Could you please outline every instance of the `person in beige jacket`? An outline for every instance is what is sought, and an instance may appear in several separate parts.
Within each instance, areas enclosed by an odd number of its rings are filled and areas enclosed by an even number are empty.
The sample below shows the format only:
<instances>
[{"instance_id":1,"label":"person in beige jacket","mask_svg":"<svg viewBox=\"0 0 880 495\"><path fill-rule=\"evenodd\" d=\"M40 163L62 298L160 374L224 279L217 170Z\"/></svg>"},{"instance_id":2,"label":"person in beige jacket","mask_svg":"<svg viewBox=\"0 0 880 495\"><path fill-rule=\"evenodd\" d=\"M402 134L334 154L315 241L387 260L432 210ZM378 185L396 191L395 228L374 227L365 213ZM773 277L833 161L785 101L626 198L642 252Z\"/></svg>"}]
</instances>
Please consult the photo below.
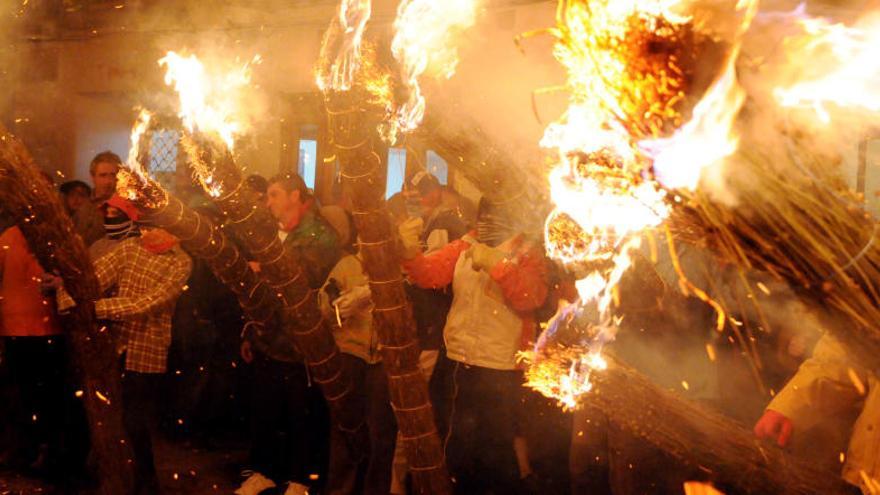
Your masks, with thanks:
<instances>
[{"instance_id":1,"label":"person in beige jacket","mask_svg":"<svg viewBox=\"0 0 880 495\"><path fill-rule=\"evenodd\" d=\"M804 361L798 371L768 405L763 415L754 426L754 433L760 438L772 439L781 447L787 446L793 435L806 431L823 422L856 409L860 412L853 426L843 466L842 477L845 481L860 488L866 494L880 492L880 404L880 382L875 372L858 366L848 355L843 345L827 334L817 342L811 357Z\"/></svg>"},{"instance_id":2,"label":"person in beige jacket","mask_svg":"<svg viewBox=\"0 0 880 495\"><path fill-rule=\"evenodd\" d=\"M342 257L331 271L319 295L321 307L326 319L333 328L333 335L341 352L342 361L353 380L357 406L363 409L370 444L367 458L359 461L355 453L350 450L344 436L339 428L331 428L329 468L326 493L333 495L345 495L358 492L367 495L387 495L391 490L392 466L397 429L385 373L382 366L377 329L373 326L371 294L360 254L349 254Z\"/></svg>"}]
</instances>

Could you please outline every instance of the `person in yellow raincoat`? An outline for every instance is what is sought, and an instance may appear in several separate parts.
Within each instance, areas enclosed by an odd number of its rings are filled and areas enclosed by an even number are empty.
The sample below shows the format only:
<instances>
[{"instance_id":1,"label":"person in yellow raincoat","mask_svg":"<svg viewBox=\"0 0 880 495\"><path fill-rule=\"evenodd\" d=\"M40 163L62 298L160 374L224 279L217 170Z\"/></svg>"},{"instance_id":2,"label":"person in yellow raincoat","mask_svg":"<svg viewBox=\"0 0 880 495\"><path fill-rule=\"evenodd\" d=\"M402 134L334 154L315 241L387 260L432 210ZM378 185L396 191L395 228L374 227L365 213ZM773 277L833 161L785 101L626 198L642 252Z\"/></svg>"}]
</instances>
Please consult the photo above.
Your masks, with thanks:
<instances>
[{"instance_id":1,"label":"person in yellow raincoat","mask_svg":"<svg viewBox=\"0 0 880 495\"><path fill-rule=\"evenodd\" d=\"M800 434L827 420L838 417L856 409L861 411L853 426L847 451L841 458L843 465L842 478L847 482L860 488L863 493L880 493L880 412L880 382L875 372L860 367L849 357L843 344L826 334L816 344L812 356L802 363L798 371L769 404L753 429L757 437L774 440L781 448L788 445L792 436Z\"/></svg>"}]
</instances>

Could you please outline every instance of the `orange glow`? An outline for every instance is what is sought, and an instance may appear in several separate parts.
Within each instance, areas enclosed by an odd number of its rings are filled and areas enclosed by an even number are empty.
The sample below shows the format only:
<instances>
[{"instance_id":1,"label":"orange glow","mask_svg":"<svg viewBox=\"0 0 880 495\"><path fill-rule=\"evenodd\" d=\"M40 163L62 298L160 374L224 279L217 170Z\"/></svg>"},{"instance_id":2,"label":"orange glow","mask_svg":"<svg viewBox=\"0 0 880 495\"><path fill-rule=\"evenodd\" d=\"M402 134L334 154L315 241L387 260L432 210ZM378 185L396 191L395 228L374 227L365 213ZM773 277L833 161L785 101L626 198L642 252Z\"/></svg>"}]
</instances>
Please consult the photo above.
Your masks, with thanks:
<instances>
[{"instance_id":1,"label":"orange glow","mask_svg":"<svg viewBox=\"0 0 880 495\"><path fill-rule=\"evenodd\" d=\"M755 15L756 1L742 0L736 6L742 23L728 54L728 64L685 121L689 84L698 65L698 47L712 36L699 31L685 10L686 2L675 0L617 0L559 1L556 27L549 32L557 38L553 53L566 70L571 103L565 114L546 129L541 146L556 152L556 163L549 175L551 198L556 207L544 226L548 255L566 264L576 275L579 300L559 313L531 355L528 385L557 400L566 408L576 407L580 397L591 389L590 375L603 367L598 365L603 345L614 338L618 325L613 313L618 282L633 263L632 254L641 247L642 234L661 225L670 214L668 189L696 187L704 168L718 164L736 150L737 138L731 129L745 97L734 73L740 38ZM558 331L569 324L589 330L574 347L548 344Z\"/></svg>"},{"instance_id":2,"label":"orange glow","mask_svg":"<svg viewBox=\"0 0 880 495\"><path fill-rule=\"evenodd\" d=\"M251 66L261 61L260 55L255 56L250 62L226 71L217 70L209 71L201 61L193 54L186 57L170 51L159 61L159 65L166 68L165 82L174 88L179 97L179 105L178 114L187 130L218 137L230 151L234 149L235 138L242 133L243 129L238 115L241 111L242 92L247 88L251 80Z\"/></svg>"},{"instance_id":3,"label":"orange glow","mask_svg":"<svg viewBox=\"0 0 880 495\"><path fill-rule=\"evenodd\" d=\"M213 68L209 69L194 55L184 57L172 51L159 61L160 66L166 67L165 83L173 86L179 97L179 106L178 113L188 131L217 141L229 151L234 151L235 139L243 133L243 128L241 114L244 110L244 97L251 80L251 66L261 61L259 54L243 65L226 70ZM212 166L204 162L199 155L197 146L190 136L185 136L181 140L182 147L190 159L190 163L205 191L212 197L218 197L222 194L223 186L215 177Z\"/></svg>"},{"instance_id":4,"label":"orange glow","mask_svg":"<svg viewBox=\"0 0 880 495\"><path fill-rule=\"evenodd\" d=\"M316 82L319 88L323 93L329 90L340 91L349 91L354 84L355 76L363 63L362 48L363 35L372 12L371 0L342 0L337 10L337 18L333 21L339 23L338 27L340 36L338 49L328 70L324 73L319 72L316 77ZM325 38L322 49L322 58L330 55L323 52L331 48L332 40ZM333 25L330 32L335 32Z\"/></svg>"},{"instance_id":5,"label":"orange glow","mask_svg":"<svg viewBox=\"0 0 880 495\"><path fill-rule=\"evenodd\" d=\"M394 28L395 32L391 47L394 58L400 64L403 83L408 92L408 99L397 108L390 110L388 121L380 130L389 141L395 142L400 131L404 133L414 130L421 122L424 116L426 102L421 90L419 79L424 75L448 79L454 75L459 59L455 41L456 35L475 23L477 0L402 0L398 7Z\"/></svg>"},{"instance_id":6,"label":"orange glow","mask_svg":"<svg viewBox=\"0 0 880 495\"><path fill-rule=\"evenodd\" d=\"M873 112L880 111L880 86L877 82L880 77L880 59L875 52L880 43L880 14L874 12L853 26L832 23L824 19L803 17L797 21L804 32L785 39L785 52L790 62L796 69L793 75L794 80L775 89L774 94L781 106L813 109L822 122L829 123L832 119L828 106L866 110Z\"/></svg>"}]
</instances>

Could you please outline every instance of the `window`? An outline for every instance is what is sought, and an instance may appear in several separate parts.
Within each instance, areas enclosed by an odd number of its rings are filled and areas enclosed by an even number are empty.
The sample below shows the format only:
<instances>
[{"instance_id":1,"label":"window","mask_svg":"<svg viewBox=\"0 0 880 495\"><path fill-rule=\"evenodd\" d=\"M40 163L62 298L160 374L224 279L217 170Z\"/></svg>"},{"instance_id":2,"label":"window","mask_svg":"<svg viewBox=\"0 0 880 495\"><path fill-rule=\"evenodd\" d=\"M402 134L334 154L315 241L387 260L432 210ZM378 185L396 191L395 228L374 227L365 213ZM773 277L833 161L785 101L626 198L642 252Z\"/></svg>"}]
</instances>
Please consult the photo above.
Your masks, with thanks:
<instances>
[{"instance_id":1,"label":"window","mask_svg":"<svg viewBox=\"0 0 880 495\"><path fill-rule=\"evenodd\" d=\"M386 188L386 199L401 191L404 183L406 170L406 149L402 148L388 148Z\"/></svg>"},{"instance_id":2,"label":"window","mask_svg":"<svg viewBox=\"0 0 880 495\"><path fill-rule=\"evenodd\" d=\"M149 155L149 172L154 177L160 174L167 173L172 173L176 171L180 136L179 131L164 129L158 129L151 132Z\"/></svg>"},{"instance_id":3,"label":"window","mask_svg":"<svg viewBox=\"0 0 880 495\"><path fill-rule=\"evenodd\" d=\"M312 139L300 139L299 144L299 152L298 173L304 180L306 184L310 189L314 190L315 186L317 151L317 141Z\"/></svg>"},{"instance_id":4,"label":"window","mask_svg":"<svg viewBox=\"0 0 880 495\"><path fill-rule=\"evenodd\" d=\"M298 130L298 143L297 166L296 171L303 179L307 186L314 192L316 188L316 183L318 152L318 126L314 124L300 124Z\"/></svg>"},{"instance_id":5,"label":"window","mask_svg":"<svg viewBox=\"0 0 880 495\"><path fill-rule=\"evenodd\" d=\"M448 164L440 155L431 150L427 150L427 171L436 177L442 185L448 185Z\"/></svg>"},{"instance_id":6,"label":"window","mask_svg":"<svg viewBox=\"0 0 880 495\"><path fill-rule=\"evenodd\" d=\"M177 130L163 129L159 128L151 131L149 135L149 156L148 173L152 177L168 190L174 191L175 182L174 178L177 168L177 163L179 150L180 134Z\"/></svg>"}]
</instances>

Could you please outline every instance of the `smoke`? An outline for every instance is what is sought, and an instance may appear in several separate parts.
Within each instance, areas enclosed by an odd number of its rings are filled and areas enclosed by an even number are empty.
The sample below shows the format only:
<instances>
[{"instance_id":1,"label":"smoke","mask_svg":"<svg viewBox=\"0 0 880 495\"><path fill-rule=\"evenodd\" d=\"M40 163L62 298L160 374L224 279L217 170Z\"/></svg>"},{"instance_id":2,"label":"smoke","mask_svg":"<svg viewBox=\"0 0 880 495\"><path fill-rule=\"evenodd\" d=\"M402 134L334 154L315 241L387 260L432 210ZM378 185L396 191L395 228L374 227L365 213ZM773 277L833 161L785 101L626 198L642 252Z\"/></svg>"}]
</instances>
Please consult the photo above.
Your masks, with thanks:
<instances>
[{"instance_id":1,"label":"smoke","mask_svg":"<svg viewBox=\"0 0 880 495\"><path fill-rule=\"evenodd\" d=\"M65 171L65 175L87 179L88 162L95 153L109 149L123 156L127 153L129 132L140 105L157 112L157 122L165 122L171 129L180 124L164 119L176 115L176 93L163 82L164 71L156 62L171 50L198 55L207 65L240 66L260 53L265 62L253 69L252 81L240 106L249 142L241 144L242 161L267 174L277 172L283 120L298 110L289 95L315 91L312 69L318 52L320 35L333 13L333 6L298 6L285 1L246 7L194 0L181 2L120 2L123 8L101 7L77 10L78 2L72 2L65 10L43 7L57 2L30 2L22 15L5 3L0 9L0 75L7 84L0 105L6 123L22 136L42 164Z\"/></svg>"},{"instance_id":2,"label":"smoke","mask_svg":"<svg viewBox=\"0 0 880 495\"><path fill-rule=\"evenodd\" d=\"M877 12L855 18L850 10L822 9L823 18L802 4L791 8L766 9L759 13L745 37L742 53L738 62L738 78L749 97L739 119L738 131L741 135L740 150L745 152L732 156L723 165L704 175L702 185L714 199L731 206L738 205L738 188L761 188L760 182L746 174L738 164L755 150L773 158L766 164L782 174L799 174L796 154L825 160L829 177L844 177L852 173L853 164L844 162L854 153L859 139L877 132L880 93L875 82L880 75L880 67L872 53L880 32L880 16Z\"/></svg>"},{"instance_id":3,"label":"smoke","mask_svg":"<svg viewBox=\"0 0 880 495\"><path fill-rule=\"evenodd\" d=\"M516 163L510 163L512 173L520 173L546 188L546 180L541 159L542 155L538 145L546 126L561 115L565 108L568 95L563 92L545 93L548 89L561 86L565 80L565 73L552 56L552 38L546 33L521 41L522 51L516 46L515 37L527 32L547 28L554 25L555 6L550 2L507 10L483 10L476 24L461 36L459 51L461 59L456 74L451 80L429 86L427 91L428 111L432 116L457 127L462 137L466 139L476 127L482 130L492 145L517 158Z\"/></svg>"}]
</instances>

